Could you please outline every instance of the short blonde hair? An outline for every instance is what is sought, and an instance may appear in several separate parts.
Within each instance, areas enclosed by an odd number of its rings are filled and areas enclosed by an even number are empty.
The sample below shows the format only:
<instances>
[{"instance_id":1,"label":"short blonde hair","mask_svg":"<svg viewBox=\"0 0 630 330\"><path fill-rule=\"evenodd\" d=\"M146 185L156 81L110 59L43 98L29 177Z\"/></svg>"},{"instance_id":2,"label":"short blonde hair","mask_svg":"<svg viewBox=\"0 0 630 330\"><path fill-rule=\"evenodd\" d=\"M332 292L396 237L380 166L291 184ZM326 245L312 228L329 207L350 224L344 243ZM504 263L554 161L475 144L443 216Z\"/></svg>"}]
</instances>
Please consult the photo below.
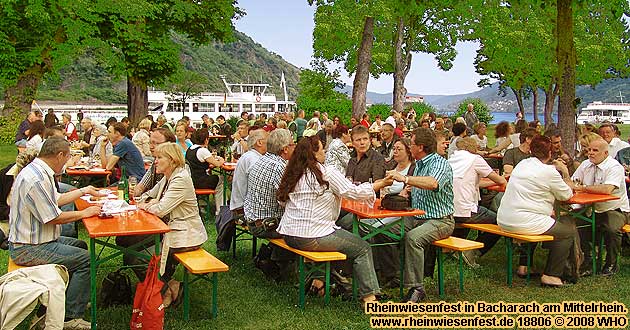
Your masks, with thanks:
<instances>
[{"instance_id":1,"label":"short blonde hair","mask_svg":"<svg viewBox=\"0 0 630 330\"><path fill-rule=\"evenodd\" d=\"M185 163L185 160L180 148L176 143L169 142L158 145L156 151L157 153L170 158L171 161L175 168L183 167Z\"/></svg>"},{"instance_id":2,"label":"short blonde hair","mask_svg":"<svg viewBox=\"0 0 630 330\"><path fill-rule=\"evenodd\" d=\"M149 130L151 128L152 122L148 118L145 118L139 123L138 128L141 129L145 129Z\"/></svg>"},{"instance_id":3,"label":"short blonde hair","mask_svg":"<svg viewBox=\"0 0 630 330\"><path fill-rule=\"evenodd\" d=\"M596 140L603 139L601 136L595 133L591 132L584 134L579 137L578 140L580 143L585 142L586 145L590 145L590 143Z\"/></svg>"}]
</instances>

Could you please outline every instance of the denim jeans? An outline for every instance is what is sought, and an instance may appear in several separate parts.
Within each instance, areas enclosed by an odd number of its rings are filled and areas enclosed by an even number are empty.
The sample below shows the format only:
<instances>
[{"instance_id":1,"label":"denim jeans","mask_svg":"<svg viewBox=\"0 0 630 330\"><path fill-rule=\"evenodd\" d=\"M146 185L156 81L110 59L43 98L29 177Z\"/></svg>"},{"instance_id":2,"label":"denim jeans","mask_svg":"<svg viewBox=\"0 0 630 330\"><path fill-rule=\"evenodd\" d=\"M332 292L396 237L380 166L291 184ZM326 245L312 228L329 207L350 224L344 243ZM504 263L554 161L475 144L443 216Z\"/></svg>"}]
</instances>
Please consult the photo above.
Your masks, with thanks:
<instances>
[{"instance_id":1,"label":"denim jeans","mask_svg":"<svg viewBox=\"0 0 630 330\"><path fill-rule=\"evenodd\" d=\"M471 217L455 217L455 223L490 224L496 224L496 213L482 206L478 206L477 213L471 213ZM502 236L484 232L479 232L476 241L484 244L483 248L479 249L480 255L483 255L487 252L497 243ZM466 238L470 229L466 228L459 228L454 230L452 236L463 238Z\"/></svg>"},{"instance_id":2,"label":"denim jeans","mask_svg":"<svg viewBox=\"0 0 630 330\"><path fill-rule=\"evenodd\" d=\"M371 246L359 237L343 229L338 229L326 236L318 238L304 238L284 235L287 245L297 249L308 251L319 251L330 252L337 251L346 254L347 258L353 263L353 270L358 283L359 295L363 297L380 292L379 286L373 263Z\"/></svg>"},{"instance_id":3,"label":"denim jeans","mask_svg":"<svg viewBox=\"0 0 630 330\"><path fill-rule=\"evenodd\" d=\"M62 265L66 267L70 275L70 280L66 292L66 303L65 308L66 318L82 318L84 314L90 295L90 259L86 243L77 239L61 236L55 241L37 245L21 245L14 247L13 244L9 244L9 248L11 257L17 265L32 266L54 263Z\"/></svg>"},{"instance_id":4,"label":"denim jeans","mask_svg":"<svg viewBox=\"0 0 630 330\"><path fill-rule=\"evenodd\" d=\"M61 224L61 235L63 236L77 238L78 236L77 229L77 225L76 222ZM59 192L63 194L77 188L73 186L59 181ZM61 211L75 211L75 206L73 202L60 206Z\"/></svg>"},{"instance_id":5,"label":"denim jeans","mask_svg":"<svg viewBox=\"0 0 630 330\"><path fill-rule=\"evenodd\" d=\"M454 227L454 218L450 215L443 218L435 219L417 219L414 217L407 217L404 219L406 232L404 239L405 248L404 283L404 288L423 287L424 269L424 261L425 249L430 246L432 242L449 237L453 231Z\"/></svg>"}]
</instances>

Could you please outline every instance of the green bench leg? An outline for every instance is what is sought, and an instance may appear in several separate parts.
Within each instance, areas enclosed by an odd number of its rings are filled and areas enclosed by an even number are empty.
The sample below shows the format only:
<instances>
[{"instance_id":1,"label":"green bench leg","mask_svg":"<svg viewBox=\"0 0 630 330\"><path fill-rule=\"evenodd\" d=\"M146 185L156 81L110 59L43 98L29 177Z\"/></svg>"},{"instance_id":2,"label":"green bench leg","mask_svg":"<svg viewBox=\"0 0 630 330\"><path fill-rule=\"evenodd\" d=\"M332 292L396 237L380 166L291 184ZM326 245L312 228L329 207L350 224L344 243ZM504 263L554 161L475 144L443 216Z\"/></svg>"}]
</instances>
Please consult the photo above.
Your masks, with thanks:
<instances>
[{"instance_id":1,"label":"green bench leg","mask_svg":"<svg viewBox=\"0 0 630 330\"><path fill-rule=\"evenodd\" d=\"M325 305L328 305L330 300L330 284L331 268L330 261L325 262Z\"/></svg>"},{"instance_id":2,"label":"green bench leg","mask_svg":"<svg viewBox=\"0 0 630 330\"><path fill-rule=\"evenodd\" d=\"M302 256L298 256L299 264L299 270L298 268L299 274L299 307L304 310L305 300L305 288L306 282L305 284L306 279L305 272L304 257Z\"/></svg>"},{"instance_id":3,"label":"green bench leg","mask_svg":"<svg viewBox=\"0 0 630 330\"><path fill-rule=\"evenodd\" d=\"M400 299L402 300L404 297L404 275L405 255L405 251L404 240L401 240L399 246L399 280L400 284L399 285L399 289ZM402 227L404 231L404 226L402 226Z\"/></svg>"},{"instance_id":4,"label":"green bench leg","mask_svg":"<svg viewBox=\"0 0 630 330\"><path fill-rule=\"evenodd\" d=\"M437 250L438 271L438 279L439 295L442 299L444 296L444 272L443 267L444 267L443 263L444 263L442 250L443 249L438 247Z\"/></svg>"},{"instance_id":5,"label":"green bench leg","mask_svg":"<svg viewBox=\"0 0 630 330\"><path fill-rule=\"evenodd\" d=\"M513 252L512 239L508 237L505 237L506 243L507 261L506 259L507 277L507 282L509 287L512 287L513 277L512 270L513 272L512 264Z\"/></svg>"},{"instance_id":6,"label":"green bench leg","mask_svg":"<svg viewBox=\"0 0 630 330\"><path fill-rule=\"evenodd\" d=\"M184 293L183 292L184 298L184 320L187 321L189 320L190 301L189 282L189 274L187 270L184 271L183 279Z\"/></svg>"},{"instance_id":7,"label":"green bench leg","mask_svg":"<svg viewBox=\"0 0 630 330\"><path fill-rule=\"evenodd\" d=\"M460 293L463 293L464 291L464 285L463 266L463 252L461 251L458 252L459 270L459 285Z\"/></svg>"},{"instance_id":8,"label":"green bench leg","mask_svg":"<svg viewBox=\"0 0 630 330\"><path fill-rule=\"evenodd\" d=\"M212 318L217 318L218 314L218 305L217 301L218 295L218 275L215 271L212 276L212 287L213 285L212 292Z\"/></svg>"}]
</instances>

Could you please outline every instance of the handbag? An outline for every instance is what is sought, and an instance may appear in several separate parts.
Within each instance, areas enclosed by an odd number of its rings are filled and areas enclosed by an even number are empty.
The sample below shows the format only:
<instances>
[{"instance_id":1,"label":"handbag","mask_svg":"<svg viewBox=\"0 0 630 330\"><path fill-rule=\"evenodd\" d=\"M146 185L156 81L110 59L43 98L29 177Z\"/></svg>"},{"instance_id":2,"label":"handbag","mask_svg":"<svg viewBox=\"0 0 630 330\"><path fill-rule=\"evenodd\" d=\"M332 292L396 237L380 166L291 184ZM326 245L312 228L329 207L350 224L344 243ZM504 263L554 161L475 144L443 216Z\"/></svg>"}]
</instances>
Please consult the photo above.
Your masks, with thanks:
<instances>
[{"instance_id":1,"label":"handbag","mask_svg":"<svg viewBox=\"0 0 630 330\"><path fill-rule=\"evenodd\" d=\"M158 279L160 256L153 255L149 263L144 281L137 285L136 293L134 299L132 314L130 325L131 330L139 329L162 330L164 323L164 311L163 300L161 295L161 291L164 283Z\"/></svg>"},{"instance_id":2,"label":"handbag","mask_svg":"<svg viewBox=\"0 0 630 330\"><path fill-rule=\"evenodd\" d=\"M411 204L409 199L400 195L396 193L386 194L382 199L380 208L383 209L398 211L405 211L411 209Z\"/></svg>"}]
</instances>

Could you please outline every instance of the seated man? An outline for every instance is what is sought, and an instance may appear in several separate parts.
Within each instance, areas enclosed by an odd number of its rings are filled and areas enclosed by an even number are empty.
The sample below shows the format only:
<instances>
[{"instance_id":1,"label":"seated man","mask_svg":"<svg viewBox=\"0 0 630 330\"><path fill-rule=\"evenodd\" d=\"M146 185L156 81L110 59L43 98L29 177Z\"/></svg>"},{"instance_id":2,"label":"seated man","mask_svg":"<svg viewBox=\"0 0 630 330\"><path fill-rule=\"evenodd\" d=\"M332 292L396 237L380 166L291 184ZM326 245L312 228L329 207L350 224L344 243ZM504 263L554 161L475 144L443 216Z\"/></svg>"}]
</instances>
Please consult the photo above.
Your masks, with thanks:
<instances>
[{"instance_id":1,"label":"seated man","mask_svg":"<svg viewBox=\"0 0 630 330\"><path fill-rule=\"evenodd\" d=\"M249 174L252 167L267 151L267 143L268 133L261 129L250 131L247 142L249 150L242 155L237 164L232 181L232 188L230 202L230 209L233 214L233 218L243 214L244 201L247 195L247 187L249 178Z\"/></svg>"},{"instance_id":2,"label":"seated man","mask_svg":"<svg viewBox=\"0 0 630 330\"><path fill-rule=\"evenodd\" d=\"M427 298L423 287L424 269L424 250L433 242L450 236L454 228L453 183L453 172L446 159L436 153L437 143L434 133L431 129L419 128L413 131L411 142L411 151L416 161L414 176L404 176L395 170L387 172L387 177L411 186L411 203L413 208L424 210L425 214L420 216L404 218L405 224L404 251L405 255L404 276L404 286L409 289L404 301L419 302ZM399 228L393 227L392 231L396 232Z\"/></svg>"},{"instance_id":3,"label":"seated man","mask_svg":"<svg viewBox=\"0 0 630 330\"><path fill-rule=\"evenodd\" d=\"M121 168L126 167L126 174L130 177L136 177L136 179L140 181L143 177L145 173L144 162L141 153L131 140L126 137L127 133L127 129L123 123L116 123L109 126L107 135L108 139L114 145L112 157L106 158L106 143L101 143L100 157L102 166L108 170L112 170L117 165Z\"/></svg>"},{"instance_id":4,"label":"seated man","mask_svg":"<svg viewBox=\"0 0 630 330\"><path fill-rule=\"evenodd\" d=\"M375 181L384 178L385 172L385 163L383 155L370 147L370 138L368 129L361 125L352 128L351 135L352 143L354 147L354 151L346 169L346 177L351 177L353 182L365 183L371 180ZM393 141L390 146L388 143L389 148L393 147ZM385 125L382 129L385 130Z\"/></svg>"},{"instance_id":5,"label":"seated man","mask_svg":"<svg viewBox=\"0 0 630 330\"><path fill-rule=\"evenodd\" d=\"M530 148L531 142L534 137L538 134L534 128L526 128L520 133L519 140L520 143L518 147L511 148L506 151L503 158L503 171L504 175L510 175L513 169L518 163L524 159L531 157Z\"/></svg>"},{"instance_id":6,"label":"seated man","mask_svg":"<svg viewBox=\"0 0 630 330\"><path fill-rule=\"evenodd\" d=\"M606 247L606 261L601 272L601 276L610 276L618 272L617 257L621 247L622 235L621 228L627 223L630 210L626 189L624 170L623 166L609 156L609 145L604 139L592 141L589 145L588 160L583 161L573 174L572 179L580 183L574 190L600 194L612 194L620 199L606 202L595 203L596 222L598 231L603 232L603 236ZM592 263L591 246L592 242L590 225L579 229L582 250L584 254L584 260L580 276L586 276L592 275Z\"/></svg>"},{"instance_id":7,"label":"seated man","mask_svg":"<svg viewBox=\"0 0 630 330\"><path fill-rule=\"evenodd\" d=\"M500 185L504 185L508 182L503 177L494 172L481 156L477 155L478 149L478 145L474 139L469 137L465 137L457 140L457 149L448 160L453 171L454 217L456 223L496 224L496 213L482 206L478 205L480 198L479 191L481 178L487 177L495 183ZM494 246L501 236L483 232L480 232L476 241L484 243L484 248L477 250L470 250L463 253L464 260L470 267L477 267L476 258L484 254ZM465 228L454 230L453 236L465 238L470 230Z\"/></svg>"},{"instance_id":8,"label":"seated man","mask_svg":"<svg viewBox=\"0 0 630 330\"><path fill-rule=\"evenodd\" d=\"M80 211L61 211L58 206L75 200L86 193L98 196L98 193L92 186L60 194L55 189L54 175L61 172L65 163L70 157L69 143L61 138L49 138L44 142L38 158L25 167L15 179L11 200L10 221L9 248L11 257L17 265L32 266L50 263L64 265L72 275L66 292L66 320L64 328L81 329L90 329L92 324L82 319L89 298L90 284L90 260L86 243L73 238L60 236L60 224L68 223L99 214L100 206L93 206Z\"/></svg>"},{"instance_id":9,"label":"seated man","mask_svg":"<svg viewBox=\"0 0 630 330\"><path fill-rule=\"evenodd\" d=\"M372 144L375 149L383 156L386 169L392 169L396 167L396 163L393 159L393 144L400 138L394 134L394 127L388 123L384 123L381 128L381 140L379 141L375 138L372 139Z\"/></svg>"}]
</instances>

